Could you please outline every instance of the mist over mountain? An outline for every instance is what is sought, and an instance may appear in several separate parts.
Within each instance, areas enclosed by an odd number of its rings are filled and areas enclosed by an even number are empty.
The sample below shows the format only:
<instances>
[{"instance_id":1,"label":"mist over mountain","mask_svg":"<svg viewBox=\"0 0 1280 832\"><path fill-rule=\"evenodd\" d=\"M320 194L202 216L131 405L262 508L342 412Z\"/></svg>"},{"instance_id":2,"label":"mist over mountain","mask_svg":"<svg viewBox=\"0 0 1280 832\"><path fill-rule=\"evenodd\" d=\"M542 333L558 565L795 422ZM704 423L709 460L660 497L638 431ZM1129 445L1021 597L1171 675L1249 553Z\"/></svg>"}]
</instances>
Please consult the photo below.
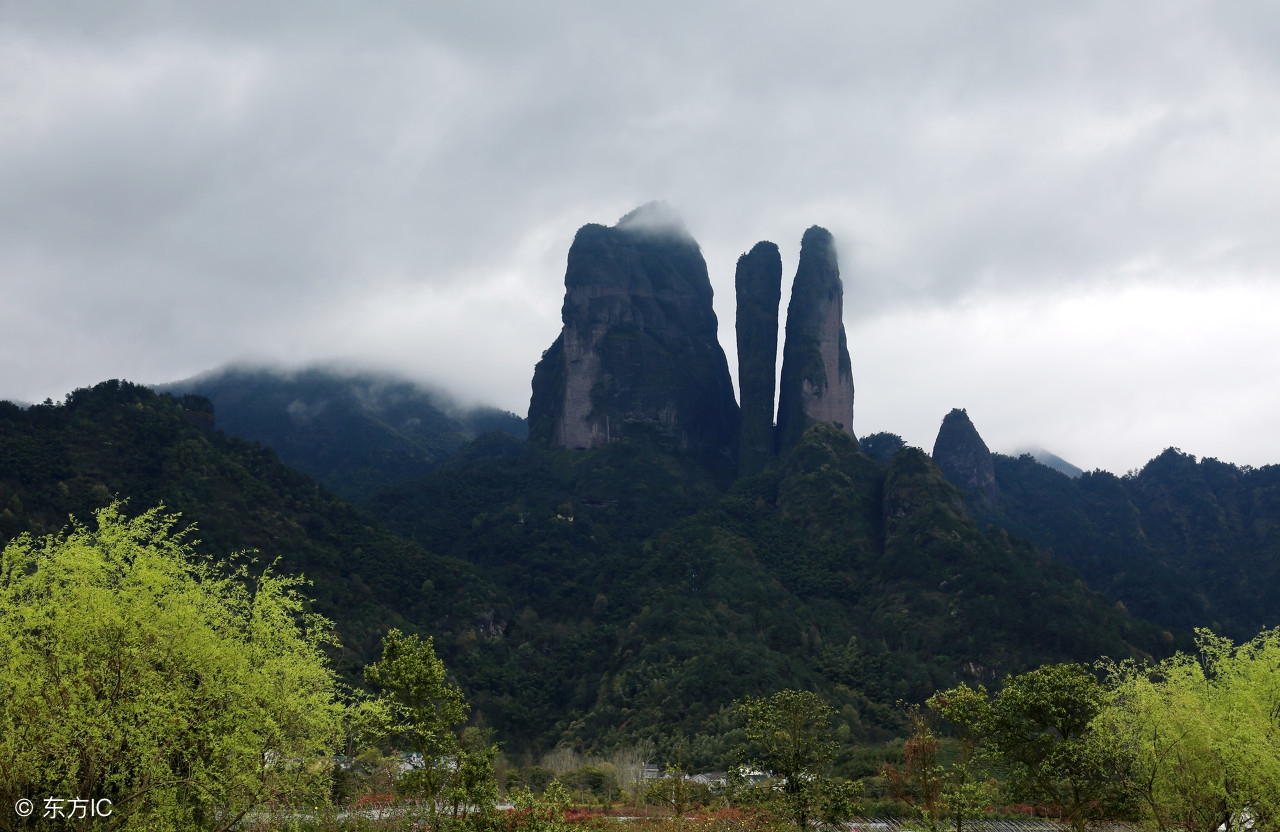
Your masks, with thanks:
<instances>
[{"instance_id":1,"label":"mist over mountain","mask_svg":"<svg viewBox=\"0 0 1280 832\"><path fill-rule=\"evenodd\" d=\"M1072 478L1080 477L1084 473L1082 469L1059 456L1043 448L1033 446L1018 449L1011 455L1017 458L1027 453L1043 465L1058 471Z\"/></svg>"},{"instance_id":2,"label":"mist over mountain","mask_svg":"<svg viewBox=\"0 0 1280 832\"><path fill-rule=\"evenodd\" d=\"M218 429L271 446L284 462L317 479L340 495L358 501L386 486L425 474L434 464L464 448L476 435L499 430L521 440L528 433L524 418L492 407L459 405L446 394L389 374L319 366L290 370L255 367L228 367L158 388L163 391L204 396L214 403Z\"/></svg>"}]
</instances>

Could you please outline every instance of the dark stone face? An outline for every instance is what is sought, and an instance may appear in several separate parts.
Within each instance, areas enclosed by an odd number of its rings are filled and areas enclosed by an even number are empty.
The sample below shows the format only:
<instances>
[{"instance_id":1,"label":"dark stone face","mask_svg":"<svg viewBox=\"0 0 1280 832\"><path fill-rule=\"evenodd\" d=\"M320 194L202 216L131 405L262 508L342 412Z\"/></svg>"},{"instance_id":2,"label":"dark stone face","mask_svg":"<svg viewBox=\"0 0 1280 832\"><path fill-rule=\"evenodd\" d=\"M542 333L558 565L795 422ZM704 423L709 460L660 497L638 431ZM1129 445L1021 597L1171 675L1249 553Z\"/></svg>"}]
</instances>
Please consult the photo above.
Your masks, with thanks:
<instances>
[{"instance_id":1,"label":"dark stone face","mask_svg":"<svg viewBox=\"0 0 1280 832\"><path fill-rule=\"evenodd\" d=\"M612 228L593 224L580 228L568 256L562 333L535 368L530 409L530 438L546 446L589 449L639 431L652 432L673 448L732 460L737 453L739 416L726 360L717 338L717 324L706 265L696 242L664 206L649 205L633 211Z\"/></svg>"},{"instance_id":2,"label":"dark stone face","mask_svg":"<svg viewBox=\"0 0 1280 832\"><path fill-rule=\"evenodd\" d=\"M737 304L736 319L742 423L739 456L739 473L744 476L759 473L773 456L774 447L773 424L777 352L777 339L782 270L780 253L775 243L759 242L738 260L735 280Z\"/></svg>"},{"instance_id":3,"label":"dark stone face","mask_svg":"<svg viewBox=\"0 0 1280 832\"><path fill-rule=\"evenodd\" d=\"M954 408L944 419L935 442L932 458L947 480L963 490L973 499L978 499L990 506L998 496L992 455L964 410Z\"/></svg>"},{"instance_id":4,"label":"dark stone face","mask_svg":"<svg viewBox=\"0 0 1280 832\"><path fill-rule=\"evenodd\" d=\"M854 390L850 361L842 318L843 292L832 235L824 229L814 226L806 231L802 240L799 262L789 304L779 398L777 436L779 449L784 451L798 443L805 430L815 422L832 422L852 436Z\"/></svg>"}]
</instances>

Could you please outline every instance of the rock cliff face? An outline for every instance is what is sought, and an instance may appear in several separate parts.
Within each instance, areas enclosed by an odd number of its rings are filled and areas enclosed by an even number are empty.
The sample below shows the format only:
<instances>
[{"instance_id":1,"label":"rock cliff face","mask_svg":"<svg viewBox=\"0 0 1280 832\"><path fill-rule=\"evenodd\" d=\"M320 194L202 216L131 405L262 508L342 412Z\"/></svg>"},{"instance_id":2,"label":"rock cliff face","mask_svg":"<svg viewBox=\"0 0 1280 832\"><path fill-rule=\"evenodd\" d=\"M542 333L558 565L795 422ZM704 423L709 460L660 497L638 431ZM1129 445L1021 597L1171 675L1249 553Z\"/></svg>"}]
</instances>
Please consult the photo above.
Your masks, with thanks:
<instances>
[{"instance_id":1,"label":"rock cliff face","mask_svg":"<svg viewBox=\"0 0 1280 832\"><path fill-rule=\"evenodd\" d=\"M774 243L761 241L738 259L735 282L737 303L736 322L741 408L741 436L739 450L739 473L744 476L759 473L773 456L774 448L773 424L775 396L778 321L781 292L782 265L778 247Z\"/></svg>"},{"instance_id":2,"label":"rock cliff face","mask_svg":"<svg viewBox=\"0 0 1280 832\"><path fill-rule=\"evenodd\" d=\"M842 319L843 291L832 235L824 229L814 225L803 235L798 268L789 304L779 398L777 434L779 450L786 450L798 443L806 428L814 422L833 422L852 436L854 390L849 353Z\"/></svg>"},{"instance_id":3,"label":"rock cliff face","mask_svg":"<svg viewBox=\"0 0 1280 832\"><path fill-rule=\"evenodd\" d=\"M998 496L992 455L964 410L954 408L943 420L933 448L932 458L947 480L963 490L970 499L975 499L987 508L993 505Z\"/></svg>"},{"instance_id":4,"label":"rock cliff face","mask_svg":"<svg viewBox=\"0 0 1280 832\"><path fill-rule=\"evenodd\" d=\"M561 333L536 366L529 414L530 440L548 447L590 449L640 431L652 431L673 448L733 460L738 446L739 414L724 353L719 344L706 265L697 244L666 205L652 203L629 213L612 228L590 223L579 230L568 254Z\"/></svg>"}]
</instances>

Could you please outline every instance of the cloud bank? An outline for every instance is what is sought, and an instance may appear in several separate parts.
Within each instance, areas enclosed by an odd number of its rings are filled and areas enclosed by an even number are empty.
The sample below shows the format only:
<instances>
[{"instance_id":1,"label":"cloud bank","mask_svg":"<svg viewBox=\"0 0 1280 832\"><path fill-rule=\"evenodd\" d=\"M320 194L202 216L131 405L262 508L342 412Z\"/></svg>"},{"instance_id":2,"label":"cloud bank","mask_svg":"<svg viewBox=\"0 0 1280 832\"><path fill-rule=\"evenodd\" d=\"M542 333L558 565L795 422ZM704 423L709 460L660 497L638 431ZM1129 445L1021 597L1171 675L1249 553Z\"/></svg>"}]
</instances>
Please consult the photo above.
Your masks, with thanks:
<instances>
[{"instance_id":1,"label":"cloud bank","mask_svg":"<svg viewBox=\"0 0 1280 832\"><path fill-rule=\"evenodd\" d=\"M716 291L722 341L733 362L733 263L760 238L777 241L792 275L802 230L815 222L831 229L841 247L860 431L892 429L924 447L951 406L966 406L993 448L1039 443L1084 468L1137 466L1168 444L1249 464L1280 461L1280 442L1266 424L1280 406L1273 379L1280 341L1259 311L1277 309L1280 134L1279 9L1198 2L1097 3L699 4L475 3L452 9L421 3L6 3L0 24L0 396L34 401L112 376L160 383L233 361L344 361L389 368L522 413L534 362L558 332L564 261L574 230L585 222L611 222L653 198L669 202L704 249Z\"/></svg>"}]
</instances>

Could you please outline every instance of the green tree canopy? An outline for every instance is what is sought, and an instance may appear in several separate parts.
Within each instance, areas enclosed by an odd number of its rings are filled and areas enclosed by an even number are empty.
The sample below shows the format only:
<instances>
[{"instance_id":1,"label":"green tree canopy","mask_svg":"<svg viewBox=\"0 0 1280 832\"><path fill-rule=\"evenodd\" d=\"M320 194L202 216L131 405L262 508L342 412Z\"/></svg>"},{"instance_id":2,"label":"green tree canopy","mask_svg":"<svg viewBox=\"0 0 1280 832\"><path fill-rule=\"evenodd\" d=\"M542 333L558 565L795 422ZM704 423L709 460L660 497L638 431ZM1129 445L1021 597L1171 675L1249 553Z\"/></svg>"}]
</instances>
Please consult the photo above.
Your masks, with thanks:
<instances>
[{"instance_id":1,"label":"green tree canopy","mask_svg":"<svg viewBox=\"0 0 1280 832\"><path fill-rule=\"evenodd\" d=\"M1272 629L1239 646L1206 630L1198 631L1199 656L1179 654L1153 667L1129 663L1113 667L1112 681L1116 690L1114 704L1099 722L1118 735L1129 757L1129 779L1139 799L1143 819L1149 828L1195 832L1239 829L1249 817L1261 828L1274 828L1280 817L1280 629Z\"/></svg>"},{"instance_id":2,"label":"green tree canopy","mask_svg":"<svg viewBox=\"0 0 1280 832\"><path fill-rule=\"evenodd\" d=\"M364 668L366 682L382 691L379 701L384 714L383 733L409 746L421 756L421 765L404 774L399 785L402 790L424 796L429 813L434 816L443 802L455 818L474 810L487 811L497 798L493 767L497 746L491 743L488 732L475 727L460 731L469 709L460 689L447 678L446 668L434 651L432 637L422 640L416 635L407 636L394 628L385 635L381 660Z\"/></svg>"},{"instance_id":3,"label":"green tree canopy","mask_svg":"<svg viewBox=\"0 0 1280 832\"><path fill-rule=\"evenodd\" d=\"M7 812L20 797L39 801L44 797L110 799L113 819L146 829L228 829L249 811L267 802L322 801L328 793L332 754L341 736L342 706L322 648L329 622L306 612L299 579L266 573L252 579L244 568L231 573L195 556L182 534L171 533L176 518L156 509L126 520L117 504L96 512L96 529L76 524L66 533L37 540L21 535L0 556L0 803Z\"/></svg>"},{"instance_id":4,"label":"green tree canopy","mask_svg":"<svg viewBox=\"0 0 1280 832\"><path fill-rule=\"evenodd\" d=\"M1125 801L1126 788L1117 774L1119 750L1114 733L1095 729L1095 721L1109 701L1109 693L1085 665L1053 663L1017 676L1006 677L1004 687L991 703L986 726L987 749L1004 765L1012 796L1061 807L1066 821L1079 832L1094 819L1114 817Z\"/></svg>"},{"instance_id":5,"label":"green tree canopy","mask_svg":"<svg viewBox=\"0 0 1280 832\"><path fill-rule=\"evenodd\" d=\"M780 783L783 812L801 829L806 829L812 817L835 823L854 813L857 795L850 784L830 782L823 778L838 750L838 744L831 739L830 723L835 711L818 694L808 691L783 690L767 698L747 697L738 704L738 712L745 722L747 745L738 756L745 765L771 770Z\"/></svg>"}]
</instances>

